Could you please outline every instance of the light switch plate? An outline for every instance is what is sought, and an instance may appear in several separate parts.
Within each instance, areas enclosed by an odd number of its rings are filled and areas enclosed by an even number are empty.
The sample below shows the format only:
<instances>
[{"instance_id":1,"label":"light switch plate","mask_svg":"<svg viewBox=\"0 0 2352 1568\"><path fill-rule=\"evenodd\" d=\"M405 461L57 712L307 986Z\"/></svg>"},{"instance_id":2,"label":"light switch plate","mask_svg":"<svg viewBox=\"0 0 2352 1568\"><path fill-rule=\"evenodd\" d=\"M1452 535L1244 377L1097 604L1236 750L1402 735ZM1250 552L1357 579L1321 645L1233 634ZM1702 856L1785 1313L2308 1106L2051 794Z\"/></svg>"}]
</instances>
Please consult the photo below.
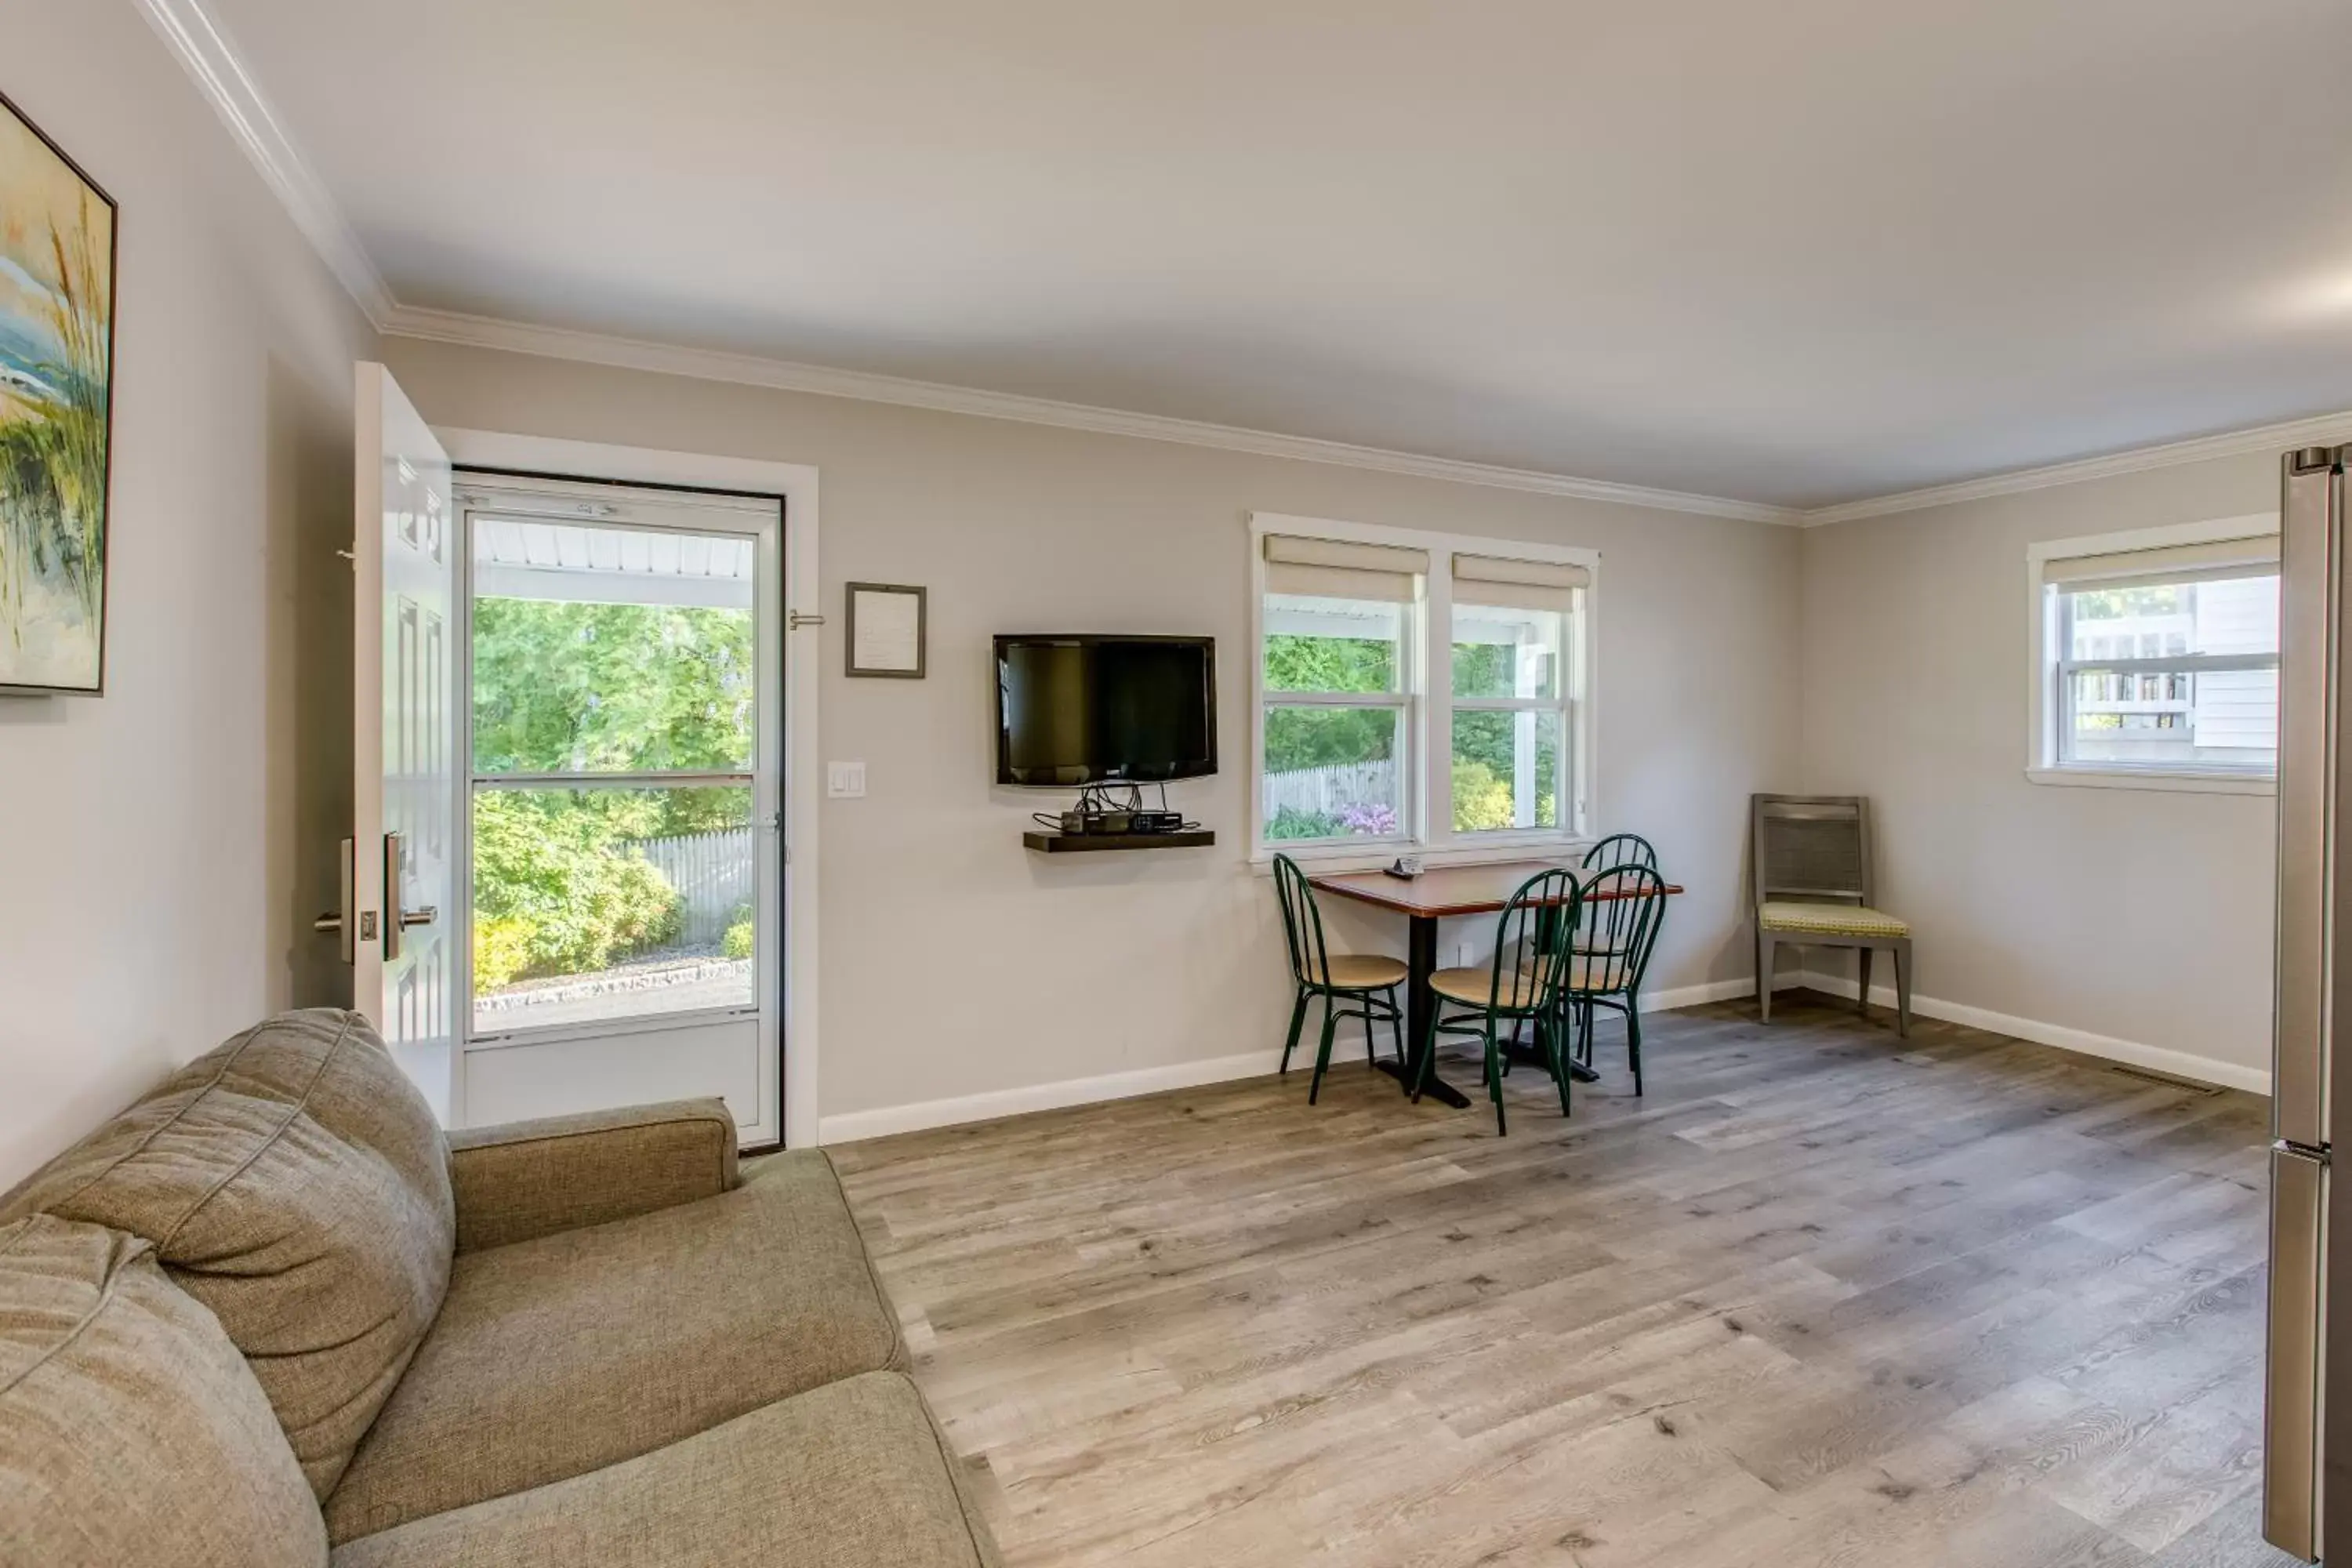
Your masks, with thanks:
<instances>
[{"instance_id":1,"label":"light switch plate","mask_svg":"<svg viewBox=\"0 0 2352 1568\"><path fill-rule=\"evenodd\" d=\"M863 761L830 762L827 766L827 795L833 798L862 798L866 794L866 766Z\"/></svg>"}]
</instances>

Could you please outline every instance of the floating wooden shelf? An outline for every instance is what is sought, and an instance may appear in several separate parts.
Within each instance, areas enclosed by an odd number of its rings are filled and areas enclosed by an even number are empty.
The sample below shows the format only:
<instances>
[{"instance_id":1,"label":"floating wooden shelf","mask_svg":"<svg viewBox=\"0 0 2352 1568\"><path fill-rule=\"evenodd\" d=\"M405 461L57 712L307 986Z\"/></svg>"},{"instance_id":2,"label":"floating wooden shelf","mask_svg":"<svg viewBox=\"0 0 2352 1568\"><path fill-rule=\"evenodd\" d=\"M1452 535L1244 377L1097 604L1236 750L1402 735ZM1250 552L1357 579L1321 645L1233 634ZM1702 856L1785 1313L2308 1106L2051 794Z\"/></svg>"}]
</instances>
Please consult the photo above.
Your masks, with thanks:
<instances>
[{"instance_id":1,"label":"floating wooden shelf","mask_svg":"<svg viewBox=\"0 0 2352 1568\"><path fill-rule=\"evenodd\" d=\"M1046 853L1064 853L1204 847L1215 844L1214 831L1207 830L1114 835L1066 835L1054 831L1024 831L1024 843L1030 850Z\"/></svg>"}]
</instances>

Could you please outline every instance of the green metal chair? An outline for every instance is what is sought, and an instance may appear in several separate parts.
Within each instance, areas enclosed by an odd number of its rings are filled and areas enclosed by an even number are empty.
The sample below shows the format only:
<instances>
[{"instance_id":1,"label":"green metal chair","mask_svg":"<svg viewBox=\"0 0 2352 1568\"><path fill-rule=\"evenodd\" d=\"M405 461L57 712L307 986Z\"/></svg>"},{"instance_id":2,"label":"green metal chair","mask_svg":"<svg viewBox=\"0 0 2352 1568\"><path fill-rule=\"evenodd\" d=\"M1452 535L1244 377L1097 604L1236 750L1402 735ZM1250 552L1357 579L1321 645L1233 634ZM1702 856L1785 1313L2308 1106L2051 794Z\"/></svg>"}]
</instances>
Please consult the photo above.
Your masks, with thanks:
<instances>
[{"instance_id":1,"label":"green metal chair","mask_svg":"<svg viewBox=\"0 0 2352 1568\"><path fill-rule=\"evenodd\" d=\"M1626 1017L1628 1058L1637 1097L1643 1092L1638 994L1662 928L1667 901L1664 879L1654 867L1626 863L1598 872L1586 885L1582 922L1562 994L1580 1061L1591 1064L1595 1007L1609 1007Z\"/></svg>"},{"instance_id":2,"label":"green metal chair","mask_svg":"<svg viewBox=\"0 0 2352 1568\"><path fill-rule=\"evenodd\" d=\"M1363 1017L1368 1062L1375 1059L1373 1025L1376 1015L1391 1022L1401 1069L1404 1063L1403 1016L1395 991L1410 974L1405 962L1382 955L1334 954L1328 949L1314 889L1292 858L1277 853L1274 861L1275 878L1297 994L1280 1069L1286 1076L1311 1001L1319 995L1326 1012L1308 1098L1315 1104L1328 1064L1339 1017Z\"/></svg>"},{"instance_id":3,"label":"green metal chair","mask_svg":"<svg viewBox=\"0 0 2352 1568\"><path fill-rule=\"evenodd\" d=\"M1581 889L1573 870L1559 867L1533 875L1514 892L1499 916L1491 965L1442 970L1432 975L1433 1006L1412 1090L1416 1104L1425 1089L1441 1032L1475 1037L1483 1041L1486 1085L1496 1110L1498 1136L1508 1132L1501 1089L1505 1067L1497 1031L1532 1022L1560 1097L1563 1117L1571 1114L1570 1079L1562 1055L1563 988L1570 968L1569 942L1577 927ZM1450 1019L1444 1014L1449 1004L1458 1009Z\"/></svg>"}]
</instances>

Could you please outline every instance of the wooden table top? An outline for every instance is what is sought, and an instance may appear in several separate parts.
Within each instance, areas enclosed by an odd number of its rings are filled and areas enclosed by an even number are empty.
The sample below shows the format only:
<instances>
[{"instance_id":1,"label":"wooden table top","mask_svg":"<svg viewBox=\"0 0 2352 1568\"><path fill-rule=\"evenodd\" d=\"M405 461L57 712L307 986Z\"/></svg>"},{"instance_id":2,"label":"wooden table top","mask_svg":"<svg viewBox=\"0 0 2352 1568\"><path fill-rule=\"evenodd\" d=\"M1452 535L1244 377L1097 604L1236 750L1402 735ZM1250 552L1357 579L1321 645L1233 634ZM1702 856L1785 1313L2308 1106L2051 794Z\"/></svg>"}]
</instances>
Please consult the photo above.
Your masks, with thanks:
<instances>
[{"instance_id":1,"label":"wooden table top","mask_svg":"<svg viewBox=\"0 0 2352 1568\"><path fill-rule=\"evenodd\" d=\"M1530 860L1428 868L1418 878L1404 879L1380 871L1318 876L1308 879L1317 889L1420 918L1438 918L1496 912L1503 909L1515 890L1538 872L1559 868L1561 861ZM1615 889L1604 888L1587 896L1603 900L1623 896ZM1668 883L1663 891L1673 896L1685 890L1681 886ZM1584 879L1584 868L1572 865L1568 867Z\"/></svg>"}]
</instances>

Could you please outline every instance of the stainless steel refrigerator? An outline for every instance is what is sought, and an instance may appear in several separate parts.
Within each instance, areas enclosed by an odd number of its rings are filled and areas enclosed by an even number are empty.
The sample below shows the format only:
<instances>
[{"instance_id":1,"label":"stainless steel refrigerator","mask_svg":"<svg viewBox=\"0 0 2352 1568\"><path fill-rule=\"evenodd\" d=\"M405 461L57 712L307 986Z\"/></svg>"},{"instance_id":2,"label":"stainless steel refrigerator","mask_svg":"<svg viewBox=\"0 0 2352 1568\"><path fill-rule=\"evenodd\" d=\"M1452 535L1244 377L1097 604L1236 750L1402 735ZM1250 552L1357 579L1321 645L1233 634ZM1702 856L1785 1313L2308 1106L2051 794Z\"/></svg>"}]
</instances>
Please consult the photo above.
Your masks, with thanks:
<instances>
[{"instance_id":1,"label":"stainless steel refrigerator","mask_svg":"<svg viewBox=\"0 0 2352 1568\"><path fill-rule=\"evenodd\" d=\"M2264 1533L2273 1543L2308 1561L2352 1562L2352 1348L2343 1330L2352 1322L2352 1215L2337 1207L2348 1183L2331 1170L2334 1129L2352 1123L2352 537L2346 512L2347 447L2294 451L2284 458L2282 521L2281 722L2277 799L2279 840Z\"/></svg>"}]
</instances>

